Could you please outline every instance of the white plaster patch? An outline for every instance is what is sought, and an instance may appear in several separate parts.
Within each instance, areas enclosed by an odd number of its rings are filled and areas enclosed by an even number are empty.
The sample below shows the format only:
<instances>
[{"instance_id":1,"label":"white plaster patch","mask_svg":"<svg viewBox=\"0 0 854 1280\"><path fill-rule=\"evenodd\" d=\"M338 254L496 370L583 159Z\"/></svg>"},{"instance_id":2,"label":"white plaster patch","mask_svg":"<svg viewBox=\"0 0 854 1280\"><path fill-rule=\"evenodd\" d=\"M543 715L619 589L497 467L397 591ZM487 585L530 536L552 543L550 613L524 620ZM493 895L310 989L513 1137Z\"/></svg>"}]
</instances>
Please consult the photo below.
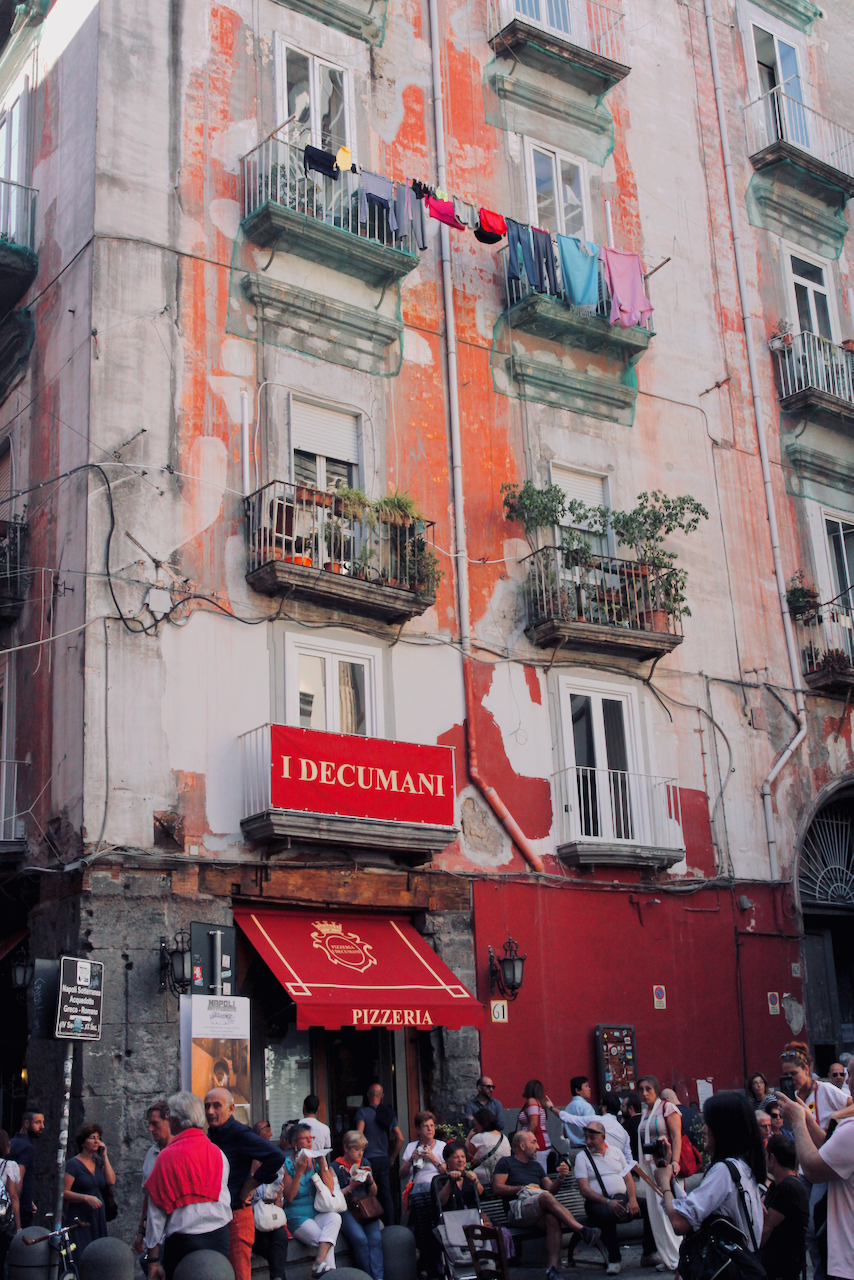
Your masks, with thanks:
<instances>
[{"instance_id":1,"label":"white plaster patch","mask_svg":"<svg viewBox=\"0 0 854 1280\"><path fill-rule=\"evenodd\" d=\"M208 375L208 383L212 391L224 401L231 423L236 424L241 421L241 402L240 391L245 385L242 379L230 376L214 375Z\"/></svg>"},{"instance_id":2,"label":"white plaster patch","mask_svg":"<svg viewBox=\"0 0 854 1280\"><path fill-rule=\"evenodd\" d=\"M235 239L238 233L240 221L240 208L238 202L231 199L219 198L211 201L208 207L209 215L212 223L223 235L230 239Z\"/></svg>"},{"instance_id":3,"label":"white plaster patch","mask_svg":"<svg viewBox=\"0 0 854 1280\"><path fill-rule=\"evenodd\" d=\"M433 354L429 342L423 335L407 327L404 331L404 360L425 367L433 365Z\"/></svg>"},{"instance_id":4,"label":"white plaster patch","mask_svg":"<svg viewBox=\"0 0 854 1280\"><path fill-rule=\"evenodd\" d=\"M792 994L784 993L782 1000L783 1011L787 1022L793 1035L799 1035L805 1023L805 1014L804 1007Z\"/></svg>"},{"instance_id":5,"label":"white plaster patch","mask_svg":"<svg viewBox=\"0 0 854 1280\"><path fill-rule=\"evenodd\" d=\"M232 122L225 130L211 136L210 153L212 158L219 161L228 173L238 174L239 162L241 157L249 152L258 142L258 121L253 119Z\"/></svg>"},{"instance_id":6,"label":"white plaster patch","mask_svg":"<svg viewBox=\"0 0 854 1280\"><path fill-rule=\"evenodd\" d=\"M531 548L524 539L514 538L508 538L503 541L503 552L506 570L508 577L517 582L522 583L527 579L528 573L527 567L521 563L531 552Z\"/></svg>"},{"instance_id":7,"label":"white plaster patch","mask_svg":"<svg viewBox=\"0 0 854 1280\"><path fill-rule=\"evenodd\" d=\"M481 705L492 714L501 733L503 746L512 769L519 777L548 778L553 771L550 724L546 699L541 704L533 703L522 666L503 664L493 667L493 679L488 693Z\"/></svg>"},{"instance_id":8,"label":"white plaster patch","mask_svg":"<svg viewBox=\"0 0 854 1280\"><path fill-rule=\"evenodd\" d=\"M458 654L447 646L413 646L398 644L392 651L392 679L394 694L395 733L410 742L435 744L440 736L464 721L465 714L461 662ZM425 690L431 690L431 695L425 698Z\"/></svg>"},{"instance_id":9,"label":"white plaster patch","mask_svg":"<svg viewBox=\"0 0 854 1280\"><path fill-rule=\"evenodd\" d=\"M484 302L482 298L478 297L475 304L475 321L478 332L482 337L491 343L493 336L492 326L486 318L484 308Z\"/></svg>"},{"instance_id":10,"label":"white plaster patch","mask_svg":"<svg viewBox=\"0 0 854 1280\"><path fill-rule=\"evenodd\" d=\"M513 856L512 844L509 837L476 788L468 786L458 796L458 819L461 828L460 847L462 854L473 864L483 869L495 869L510 864ZM470 831L467 837L466 828Z\"/></svg>"},{"instance_id":11,"label":"white plaster patch","mask_svg":"<svg viewBox=\"0 0 854 1280\"><path fill-rule=\"evenodd\" d=\"M229 337L223 340L221 346L221 365L229 373L237 376L252 377L255 367L253 347L241 339Z\"/></svg>"}]
</instances>

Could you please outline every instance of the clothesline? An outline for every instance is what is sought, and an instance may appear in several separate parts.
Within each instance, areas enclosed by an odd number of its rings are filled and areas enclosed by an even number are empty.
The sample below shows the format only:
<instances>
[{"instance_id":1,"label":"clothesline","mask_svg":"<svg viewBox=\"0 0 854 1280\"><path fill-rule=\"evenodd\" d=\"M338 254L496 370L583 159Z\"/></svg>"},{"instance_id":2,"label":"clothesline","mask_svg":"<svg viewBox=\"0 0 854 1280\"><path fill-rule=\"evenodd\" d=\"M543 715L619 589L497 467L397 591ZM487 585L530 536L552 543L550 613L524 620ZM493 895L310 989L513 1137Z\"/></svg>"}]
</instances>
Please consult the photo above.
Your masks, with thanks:
<instances>
[{"instance_id":1,"label":"clothesline","mask_svg":"<svg viewBox=\"0 0 854 1280\"><path fill-rule=\"evenodd\" d=\"M430 217L460 231L470 230L481 243L496 244L506 236L508 241L507 278L520 282L523 268L530 286L535 292L558 294L555 248L551 232L472 204L416 179L394 180L357 166L348 147L341 146L335 154L310 146L304 146L303 159L306 177L314 170L337 182L342 172L353 172L360 176L359 222L368 223L370 205L385 211L390 231L399 238L410 237L421 252L427 249L425 208ZM575 306L595 308L599 302L599 264L611 298L610 323L626 328L645 323L653 309L645 290L645 277L638 253L604 246L572 236L557 234L557 250L566 299Z\"/></svg>"}]
</instances>

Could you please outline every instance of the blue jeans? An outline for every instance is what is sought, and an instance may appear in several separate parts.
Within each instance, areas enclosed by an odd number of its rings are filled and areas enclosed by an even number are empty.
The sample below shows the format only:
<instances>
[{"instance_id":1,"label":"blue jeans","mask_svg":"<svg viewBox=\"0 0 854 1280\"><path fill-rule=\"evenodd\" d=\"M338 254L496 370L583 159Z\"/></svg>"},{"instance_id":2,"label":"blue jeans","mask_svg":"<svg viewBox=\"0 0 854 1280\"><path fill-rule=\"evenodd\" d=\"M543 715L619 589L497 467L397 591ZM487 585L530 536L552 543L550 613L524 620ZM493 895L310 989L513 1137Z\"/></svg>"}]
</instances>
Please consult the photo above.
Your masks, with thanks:
<instances>
[{"instance_id":1,"label":"blue jeans","mask_svg":"<svg viewBox=\"0 0 854 1280\"><path fill-rule=\"evenodd\" d=\"M383 1253L380 1220L374 1220L364 1224L358 1223L349 1210L341 1215L341 1229L350 1247L354 1261L354 1266L372 1276L374 1280L383 1280L384 1273L383 1264Z\"/></svg>"}]
</instances>

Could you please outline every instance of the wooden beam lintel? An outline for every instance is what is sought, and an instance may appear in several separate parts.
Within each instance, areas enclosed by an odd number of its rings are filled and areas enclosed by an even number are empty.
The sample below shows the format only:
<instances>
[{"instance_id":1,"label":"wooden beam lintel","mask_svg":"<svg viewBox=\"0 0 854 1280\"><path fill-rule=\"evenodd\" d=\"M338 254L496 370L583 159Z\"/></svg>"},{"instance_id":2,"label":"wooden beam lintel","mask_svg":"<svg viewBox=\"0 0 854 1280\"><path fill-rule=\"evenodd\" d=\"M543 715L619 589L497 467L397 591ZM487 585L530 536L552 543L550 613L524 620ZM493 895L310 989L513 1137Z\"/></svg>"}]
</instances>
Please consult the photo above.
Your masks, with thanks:
<instances>
[{"instance_id":1,"label":"wooden beam lintel","mask_svg":"<svg viewBox=\"0 0 854 1280\"><path fill-rule=\"evenodd\" d=\"M200 868L200 892L215 895L262 900L266 902L314 905L329 904L385 910L422 911L471 911L471 890L469 881L460 877L410 871L398 874L376 873L356 870L290 869L272 867L260 871L256 868L230 869Z\"/></svg>"}]
</instances>

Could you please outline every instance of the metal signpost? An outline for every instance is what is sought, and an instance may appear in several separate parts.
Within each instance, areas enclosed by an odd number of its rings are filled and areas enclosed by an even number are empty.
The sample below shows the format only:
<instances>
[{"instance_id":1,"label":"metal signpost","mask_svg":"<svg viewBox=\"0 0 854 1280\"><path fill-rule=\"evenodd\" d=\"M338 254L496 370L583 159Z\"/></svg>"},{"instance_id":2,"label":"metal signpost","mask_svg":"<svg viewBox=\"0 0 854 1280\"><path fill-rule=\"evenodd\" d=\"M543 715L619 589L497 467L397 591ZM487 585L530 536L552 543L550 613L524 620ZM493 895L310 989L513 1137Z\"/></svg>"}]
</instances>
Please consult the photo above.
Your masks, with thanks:
<instances>
[{"instance_id":1,"label":"metal signpost","mask_svg":"<svg viewBox=\"0 0 854 1280\"><path fill-rule=\"evenodd\" d=\"M66 1041L63 1059L63 1100L57 1156L57 1191L54 1224L58 1227L62 1223L64 1181L63 1172L69 1137L70 1106L74 1044L75 1040L99 1041L101 1033L104 965L98 962L63 956L60 962L59 989L54 1034L57 1039Z\"/></svg>"}]
</instances>

